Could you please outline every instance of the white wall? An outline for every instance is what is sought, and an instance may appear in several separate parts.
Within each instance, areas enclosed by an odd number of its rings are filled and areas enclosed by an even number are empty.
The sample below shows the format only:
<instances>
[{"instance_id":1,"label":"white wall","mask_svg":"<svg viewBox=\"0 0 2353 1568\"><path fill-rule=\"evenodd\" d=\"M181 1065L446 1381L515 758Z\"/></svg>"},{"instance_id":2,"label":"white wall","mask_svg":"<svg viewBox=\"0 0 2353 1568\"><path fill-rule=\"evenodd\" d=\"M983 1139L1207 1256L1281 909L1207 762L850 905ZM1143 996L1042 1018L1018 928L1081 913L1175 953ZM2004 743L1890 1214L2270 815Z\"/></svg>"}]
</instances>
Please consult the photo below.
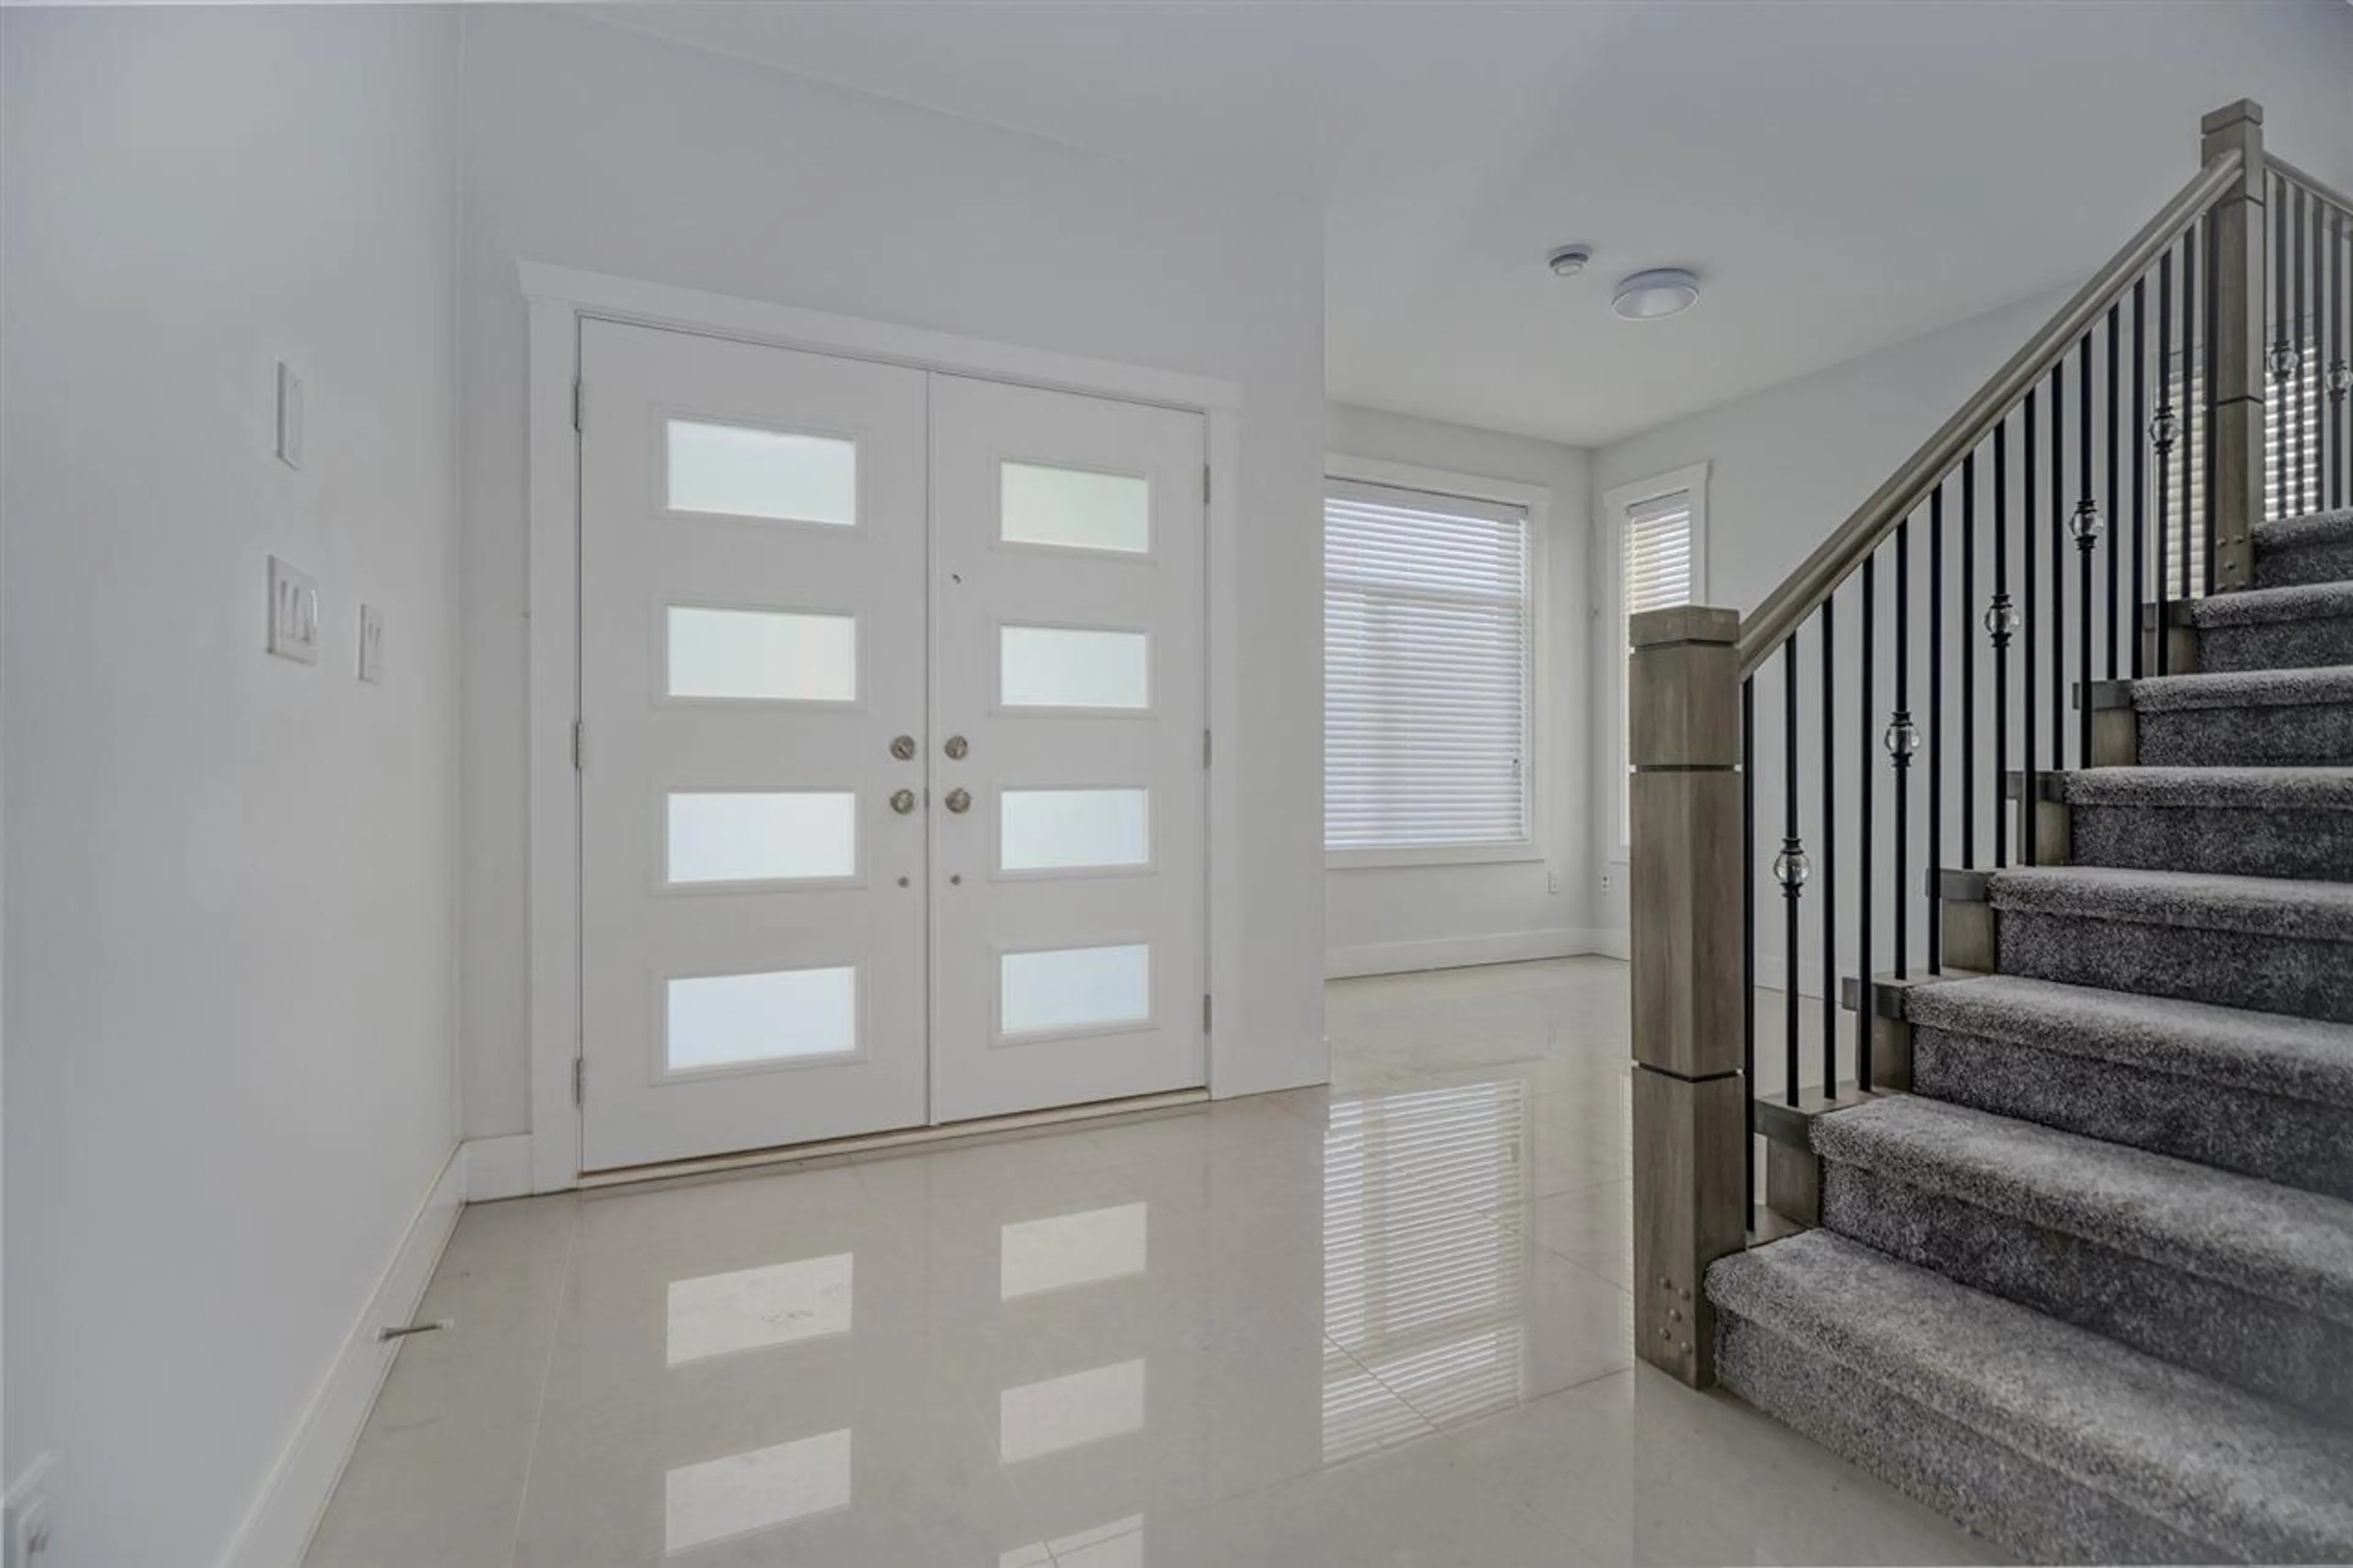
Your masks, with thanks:
<instances>
[{"instance_id":1,"label":"white wall","mask_svg":"<svg viewBox=\"0 0 2353 1568\"><path fill-rule=\"evenodd\" d=\"M1594 452L1591 480L1597 531L1615 526L1601 511L1603 492L1699 461L1709 461L1705 601L1748 611L1855 508L2064 301L2071 289L2014 305L1609 445ZM1622 732L1615 610L1596 620L1592 658L1595 720L1600 737L1594 749L1592 841L1609 864L1610 889L1599 901L1595 921L1620 943L1627 924L1626 880L1618 846L1618 735ZM1776 695L1760 687L1759 731L1767 730ZM1607 538L1598 532L1596 560L1610 571ZM1810 700L1819 676L1806 664L1804 689ZM1760 822L1777 820L1760 807Z\"/></svg>"},{"instance_id":2,"label":"white wall","mask_svg":"<svg viewBox=\"0 0 2353 1568\"><path fill-rule=\"evenodd\" d=\"M28 11L0 13L5 76L4 373L6 779L6 1430L12 1463L51 1454L57 1567L185 1568L212 1562L229 1540L453 1145L455 824L455 22L438 10L342 8ZM264 655L265 556L277 552L315 573L324 599L324 653L313 668ZM297 475L271 458L272 361L281 354L308 375L310 468ZM386 609L392 678L379 688L354 680L356 602Z\"/></svg>"},{"instance_id":3,"label":"white wall","mask_svg":"<svg viewBox=\"0 0 2353 1568\"><path fill-rule=\"evenodd\" d=\"M464 804L466 1121L470 1136L522 1132L530 1123L526 1000L524 320L514 269L519 258L1231 380L1242 385L1240 611L1245 710L1217 752L1241 774L1241 858L1250 870L1238 910L1249 969L1219 999L1219 1026L1247 1031L1253 1080L1222 1089L1321 1080L1320 629L1316 624L1322 439L1321 225L1314 209L1176 178L564 16L484 6L465 17L466 626Z\"/></svg>"},{"instance_id":4,"label":"white wall","mask_svg":"<svg viewBox=\"0 0 2353 1568\"><path fill-rule=\"evenodd\" d=\"M1332 404L1326 410L1326 445L1330 452L1546 488L1551 491L1544 602L1546 675L1538 788L1543 860L1481 865L1335 868L1325 876L1326 965L1331 974L1370 973L1589 952L1593 879L1588 832L1588 793L1594 775L1588 742L1589 465L1588 453L1546 442L1368 409Z\"/></svg>"}]
</instances>

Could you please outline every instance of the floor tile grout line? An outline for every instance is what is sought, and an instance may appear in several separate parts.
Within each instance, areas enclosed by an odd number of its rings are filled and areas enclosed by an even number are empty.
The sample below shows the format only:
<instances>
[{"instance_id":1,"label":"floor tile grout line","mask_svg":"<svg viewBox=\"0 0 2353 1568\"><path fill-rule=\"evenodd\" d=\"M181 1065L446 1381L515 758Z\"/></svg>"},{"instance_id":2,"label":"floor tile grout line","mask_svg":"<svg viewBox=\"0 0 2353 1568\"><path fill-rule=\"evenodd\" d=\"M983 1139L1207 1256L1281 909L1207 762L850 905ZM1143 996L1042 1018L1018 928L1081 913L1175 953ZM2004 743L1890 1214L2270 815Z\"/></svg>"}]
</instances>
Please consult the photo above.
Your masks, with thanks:
<instances>
[{"instance_id":1,"label":"floor tile grout line","mask_svg":"<svg viewBox=\"0 0 2353 1568\"><path fill-rule=\"evenodd\" d=\"M525 1515L544 1415L545 1402L563 1328L565 1309L572 1294L578 1253L578 1244L582 1215L579 1194L573 1194L564 1254L564 1283L556 1295L552 1329L533 1402L523 1469L516 1498L505 1561L509 1568L513 1568L520 1552L521 1528Z\"/></svg>"}]
</instances>

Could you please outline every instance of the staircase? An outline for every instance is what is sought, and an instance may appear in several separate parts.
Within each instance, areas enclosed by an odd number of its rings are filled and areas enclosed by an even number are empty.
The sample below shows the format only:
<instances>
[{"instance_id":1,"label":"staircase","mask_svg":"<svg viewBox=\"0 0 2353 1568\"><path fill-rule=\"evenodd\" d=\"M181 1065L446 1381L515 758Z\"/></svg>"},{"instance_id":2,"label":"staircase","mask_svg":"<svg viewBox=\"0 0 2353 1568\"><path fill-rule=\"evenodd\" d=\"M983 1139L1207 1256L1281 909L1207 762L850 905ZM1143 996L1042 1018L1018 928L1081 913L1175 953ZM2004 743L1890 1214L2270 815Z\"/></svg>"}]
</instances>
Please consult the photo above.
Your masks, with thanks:
<instances>
[{"instance_id":1,"label":"staircase","mask_svg":"<svg viewBox=\"0 0 2353 1568\"><path fill-rule=\"evenodd\" d=\"M1720 1259L1707 1273L1724 1387L2014 1551L2042 1561L2338 1562L2353 1559L2353 582L2301 584L2316 559L2353 568L2353 510L2256 531L2259 585L2198 606L2198 673L2134 683L2140 748L2167 764L2081 770L2056 781L2071 821L2072 864L1993 872L1985 890L1998 920L1998 973L1904 991L1914 1050L1912 1089L1814 1119L1821 1227Z\"/></svg>"},{"instance_id":2,"label":"staircase","mask_svg":"<svg viewBox=\"0 0 2353 1568\"><path fill-rule=\"evenodd\" d=\"M1632 634L1636 1320L1642 1358L1695 1384L1720 1386L2020 1555L2049 1562L2353 1562L2353 334L2341 297L2303 289L2352 260L2353 205L2263 151L2260 109L2242 102L2207 118L2200 174L1785 583L1747 616L1696 606L1636 617ZM1757 1099L1759 1016L1782 1016L1783 1085ZM1776 1238L1756 1213L1749 1153L1767 1138L1766 1207L1801 1228ZM1829 1018L1800 1029L1807 990L1856 1009L1851 1044ZM2174 407L2193 364L2204 396ZM1910 586L1923 543L1929 593Z\"/></svg>"}]
</instances>

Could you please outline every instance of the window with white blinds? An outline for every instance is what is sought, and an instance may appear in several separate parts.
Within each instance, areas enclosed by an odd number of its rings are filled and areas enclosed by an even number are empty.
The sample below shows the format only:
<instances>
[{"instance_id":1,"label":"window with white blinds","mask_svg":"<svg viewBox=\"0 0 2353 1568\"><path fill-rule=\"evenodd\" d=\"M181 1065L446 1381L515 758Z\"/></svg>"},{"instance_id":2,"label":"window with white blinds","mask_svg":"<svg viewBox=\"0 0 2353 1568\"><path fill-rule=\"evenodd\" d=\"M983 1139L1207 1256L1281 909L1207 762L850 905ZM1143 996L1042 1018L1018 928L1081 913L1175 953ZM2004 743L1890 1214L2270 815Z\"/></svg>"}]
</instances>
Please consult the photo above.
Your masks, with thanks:
<instances>
[{"instance_id":1,"label":"window with white blinds","mask_svg":"<svg viewBox=\"0 0 2353 1568\"><path fill-rule=\"evenodd\" d=\"M1325 509L1325 838L1334 852L1526 845L1532 838L1528 765L1531 750L1531 548L1528 512L1522 507L1334 479L1327 483Z\"/></svg>"},{"instance_id":2,"label":"window with white blinds","mask_svg":"<svg viewBox=\"0 0 2353 1568\"><path fill-rule=\"evenodd\" d=\"M1678 490L1631 504L1625 509L1620 536L1620 759L1630 758L1630 618L1639 613L1688 604L1694 595L1694 546L1692 491ZM1624 771L1620 790L1620 843L1630 841L1630 768Z\"/></svg>"}]
</instances>

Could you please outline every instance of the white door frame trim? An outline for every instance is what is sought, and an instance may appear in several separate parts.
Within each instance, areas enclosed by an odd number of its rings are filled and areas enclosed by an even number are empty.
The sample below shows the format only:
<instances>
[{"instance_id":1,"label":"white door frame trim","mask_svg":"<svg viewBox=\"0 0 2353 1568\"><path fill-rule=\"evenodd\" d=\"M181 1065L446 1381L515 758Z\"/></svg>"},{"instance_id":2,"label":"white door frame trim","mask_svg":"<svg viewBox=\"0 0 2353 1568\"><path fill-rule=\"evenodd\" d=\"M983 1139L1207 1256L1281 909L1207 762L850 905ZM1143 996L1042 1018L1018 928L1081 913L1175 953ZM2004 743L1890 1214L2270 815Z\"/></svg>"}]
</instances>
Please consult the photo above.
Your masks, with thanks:
<instances>
[{"instance_id":1,"label":"white door frame trim","mask_svg":"<svg viewBox=\"0 0 2353 1568\"><path fill-rule=\"evenodd\" d=\"M575 408L582 320L608 320L1187 410L1205 416L1210 496L1207 517L1206 620L1208 724L1237 734L1241 679L1238 663L1240 386L1222 381L568 268L524 259L517 267L528 313L528 563L525 613L528 634L528 1026L531 1069L531 1190L542 1193L580 1185L583 1135L574 1077L580 1052L580 805L573 750L579 710L579 477ZM1208 1093L1249 1079L1232 1067L1250 1029L1240 994L1239 801L1233 767L1218 766L1208 778L1208 986L1220 1000L1208 1046Z\"/></svg>"}]
</instances>

